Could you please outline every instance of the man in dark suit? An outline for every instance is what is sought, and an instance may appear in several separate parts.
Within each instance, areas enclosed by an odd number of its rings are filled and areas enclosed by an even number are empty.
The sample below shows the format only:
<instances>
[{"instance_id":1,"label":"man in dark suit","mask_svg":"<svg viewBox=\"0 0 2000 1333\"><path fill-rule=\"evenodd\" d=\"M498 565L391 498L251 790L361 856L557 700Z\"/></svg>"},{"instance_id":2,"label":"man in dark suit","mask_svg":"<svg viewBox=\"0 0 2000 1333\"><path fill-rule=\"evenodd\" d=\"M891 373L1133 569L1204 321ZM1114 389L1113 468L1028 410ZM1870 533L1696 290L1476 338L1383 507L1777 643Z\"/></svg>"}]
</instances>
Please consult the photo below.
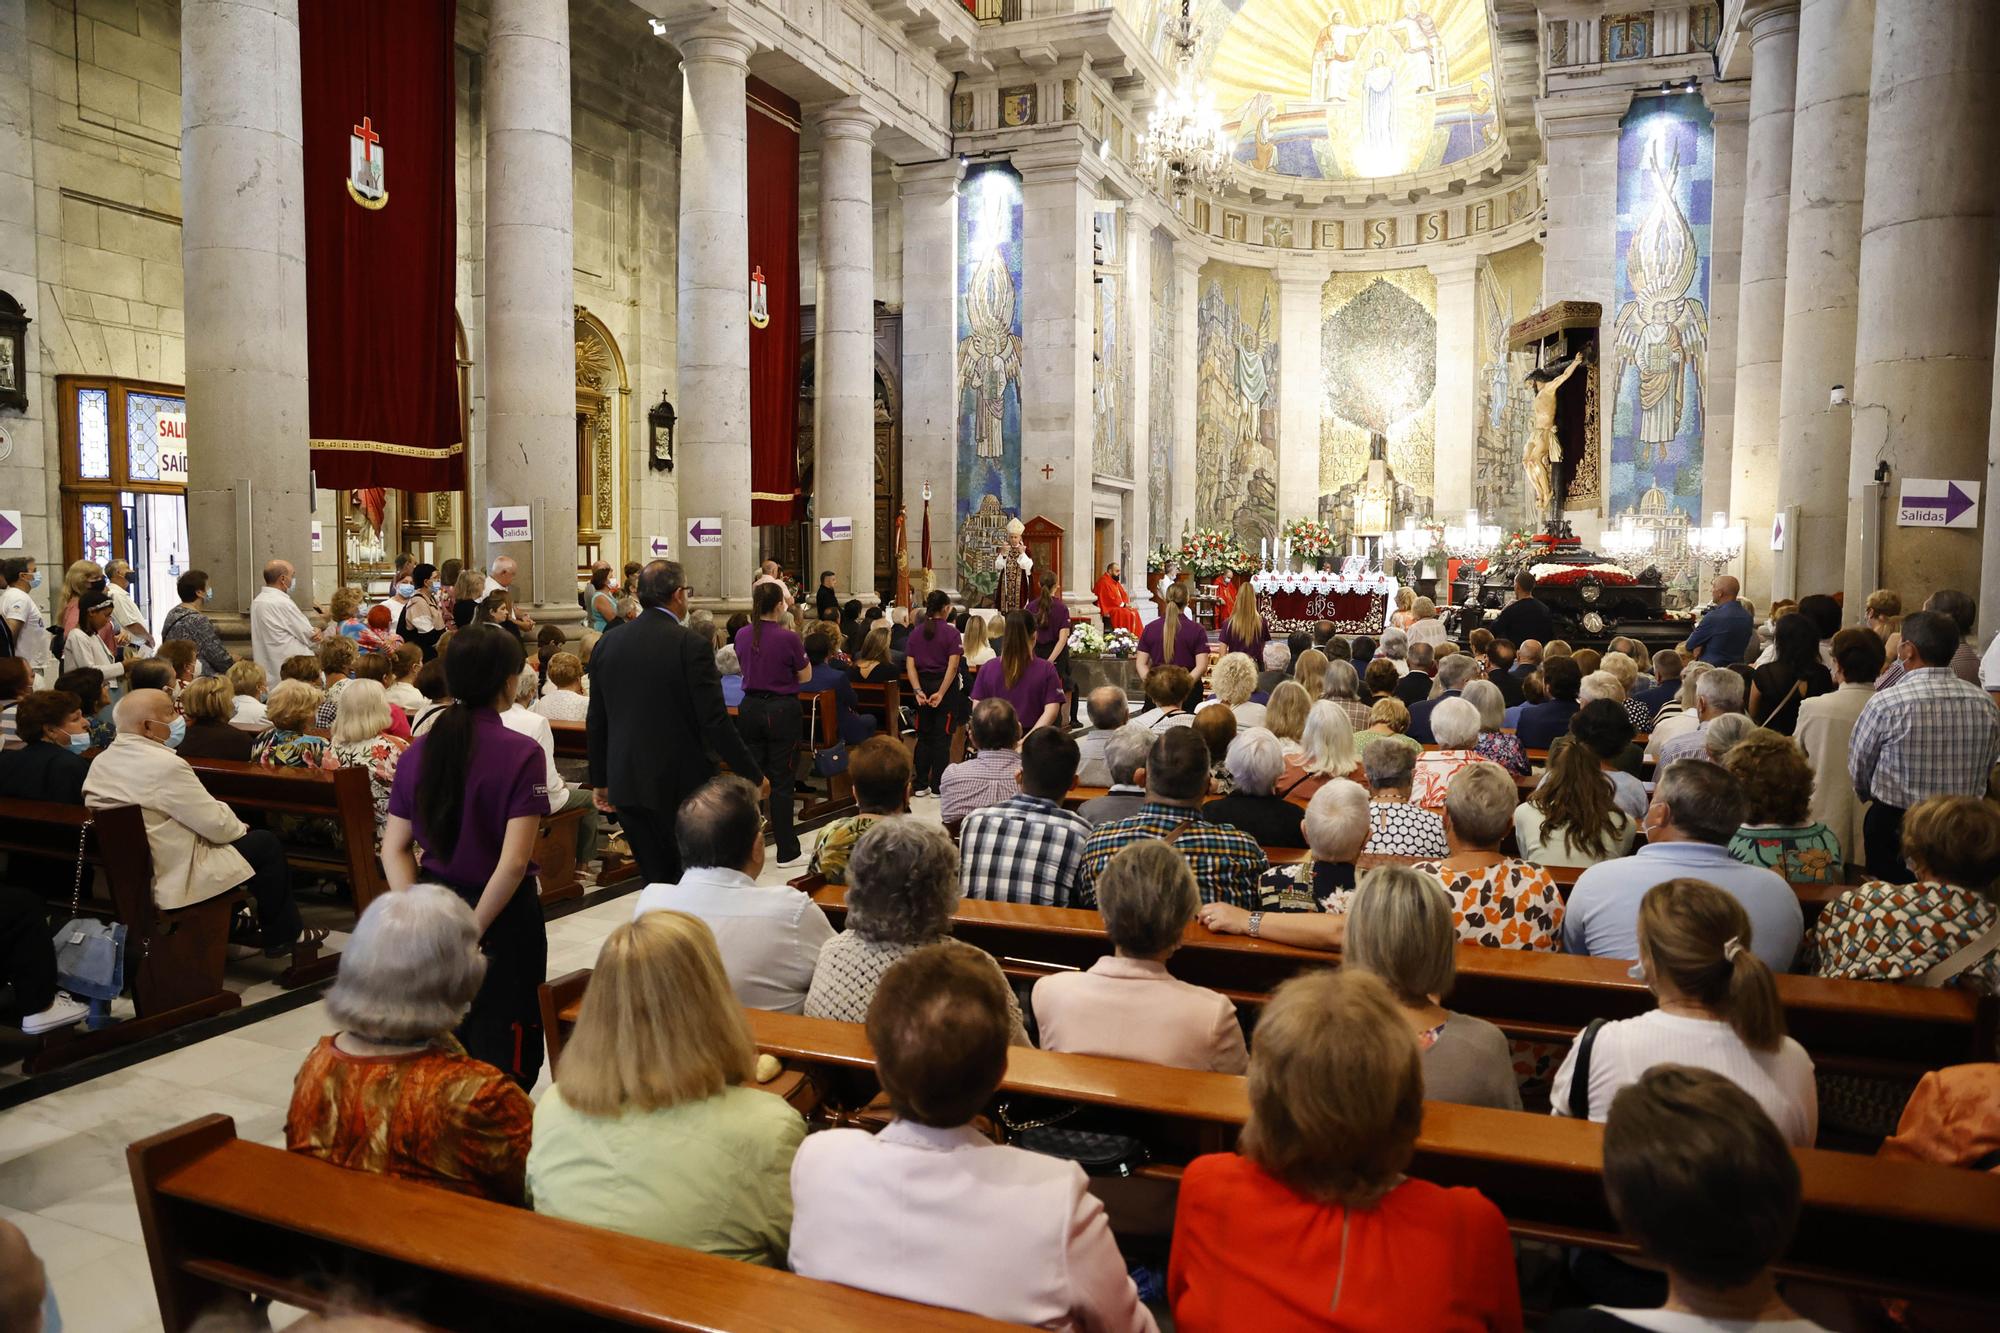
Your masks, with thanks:
<instances>
[{"instance_id":1,"label":"man in dark suit","mask_svg":"<svg viewBox=\"0 0 2000 1333\"><path fill-rule=\"evenodd\" d=\"M768 794L769 785L724 705L714 654L706 641L684 628L688 594L680 564L656 559L645 566L637 579L641 614L618 635L601 638L592 656L592 688L587 721L589 776L598 809L617 814L643 874L650 883L677 883L682 869L674 827L680 803L715 775L717 758Z\"/></svg>"},{"instance_id":2,"label":"man in dark suit","mask_svg":"<svg viewBox=\"0 0 2000 1333\"><path fill-rule=\"evenodd\" d=\"M1651 667L1657 682L1652 687L1636 691L1632 696L1656 717L1660 709L1679 693L1682 682L1683 664L1680 655L1672 649L1663 649L1651 656Z\"/></svg>"},{"instance_id":3,"label":"man in dark suit","mask_svg":"<svg viewBox=\"0 0 2000 1333\"><path fill-rule=\"evenodd\" d=\"M1477 660L1467 654L1459 653L1448 657L1437 666L1436 679L1443 692L1436 697L1425 699L1410 705L1411 723L1406 734L1426 745L1437 743L1431 727L1431 716L1437 705L1445 699L1459 697L1466 683L1477 675L1479 668Z\"/></svg>"},{"instance_id":4,"label":"man in dark suit","mask_svg":"<svg viewBox=\"0 0 2000 1333\"><path fill-rule=\"evenodd\" d=\"M1554 617L1549 605L1534 596L1535 578L1524 566L1515 576L1515 599L1502 609L1497 619L1489 626L1496 638L1506 637L1523 646L1530 639L1546 641L1554 637Z\"/></svg>"}]
</instances>

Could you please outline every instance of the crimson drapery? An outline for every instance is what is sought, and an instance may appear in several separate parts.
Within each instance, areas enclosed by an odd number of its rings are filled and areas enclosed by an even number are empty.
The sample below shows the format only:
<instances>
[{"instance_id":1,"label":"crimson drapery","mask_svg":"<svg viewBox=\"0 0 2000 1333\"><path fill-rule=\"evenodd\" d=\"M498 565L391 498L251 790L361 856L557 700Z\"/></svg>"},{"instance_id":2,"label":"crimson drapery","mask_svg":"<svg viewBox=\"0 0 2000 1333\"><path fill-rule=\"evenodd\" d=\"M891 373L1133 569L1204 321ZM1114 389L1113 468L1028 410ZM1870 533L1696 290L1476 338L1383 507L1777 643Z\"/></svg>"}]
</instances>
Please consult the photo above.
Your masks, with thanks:
<instances>
[{"instance_id":1,"label":"crimson drapery","mask_svg":"<svg viewBox=\"0 0 2000 1333\"><path fill-rule=\"evenodd\" d=\"M454 34L455 0L299 0L311 459L319 487L451 490L463 486L464 467L454 321L456 223Z\"/></svg>"},{"instance_id":2,"label":"crimson drapery","mask_svg":"<svg viewBox=\"0 0 2000 1333\"><path fill-rule=\"evenodd\" d=\"M747 226L750 269L745 282L753 313L749 342L752 523L757 526L790 524L803 518L797 464L797 414L800 366L799 219L800 108L796 102L755 78L747 80ZM760 329L756 318L760 282L768 323Z\"/></svg>"}]
</instances>

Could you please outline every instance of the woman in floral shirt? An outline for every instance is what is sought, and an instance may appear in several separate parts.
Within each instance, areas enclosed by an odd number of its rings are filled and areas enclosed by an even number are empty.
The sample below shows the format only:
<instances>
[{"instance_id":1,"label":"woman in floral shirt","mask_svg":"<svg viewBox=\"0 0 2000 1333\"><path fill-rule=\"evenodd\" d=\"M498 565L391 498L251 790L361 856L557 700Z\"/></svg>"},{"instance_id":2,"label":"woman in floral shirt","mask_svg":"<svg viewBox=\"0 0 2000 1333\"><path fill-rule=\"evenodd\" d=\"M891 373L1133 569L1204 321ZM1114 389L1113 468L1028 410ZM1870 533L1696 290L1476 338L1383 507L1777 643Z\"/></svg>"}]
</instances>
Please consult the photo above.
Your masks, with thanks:
<instances>
[{"instance_id":1,"label":"woman in floral shirt","mask_svg":"<svg viewBox=\"0 0 2000 1333\"><path fill-rule=\"evenodd\" d=\"M1437 874L1457 904L1454 918L1460 940L1487 946L1552 951L1557 949L1565 903L1547 870L1501 854L1498 846L1512 828L1517 789L1512 778L1497 765L1481 762L1466 765L1452 777L1445 802L1444 824L1451 853L1439 862L1419 863L1417 869Z\"/></svg>"},{"instance_id":2,"label":"woman in floral shirt","mask_svg":"<svg viewBox=\"0 0 2000 1333\"><path fill-rule=\"evenodd\" d=\"M882 818L906 811L913 770L912 756L900 743L887 737L875 737L851 749L848 773L853 784L858 813L832 822L822 828L808 873L819 875L832 884L847 883L847 863L854 847L866 830Z\"/></svg>"},{"instance_id":3,"label":"woman in floral shirt","mask_svg":"<svg viewBox=\"0 0 2000 1333\"><path fill-rule=\"evenodd\" d=\"M1500 688L1489 680L1476 680L1466 683L1461 696L1479 710L1480 718L1480 736L1473 750L1479 757L1499 765L1513 775L1526 775L1531 769L1517 736L1503 731L1506 707Z\"/></svg>"},{"instance_id":4,"label":"woman in floral shirt","mask_svg":"<svg viewBox=\"0 0 2000 1333\"><path fill-rule=\"evenodd\" d=\"M1747 864L1773 869L1791 883L1840 884L1843 852L1838 836L1824 823L1807 820L1814 779L1812 768L1796 742L1786 735L1760 728L1751 732L1728 751L1722 764L1739 779L1745 798L1744 823L1728 846L1732 857Z\"/></svg>"},{"instance_id":5,"label":"woman in floral shirt","mask_svg":"<svg viewBox=\"0 0 2000 1333\"><path fill-rule=\"evenodd\" d=\"M330 768L338 766L327 738L309 733L322 697L320 690L302 681L282 681L270 693L266 707L270 728L259 734L252 748L252 761L267 767L307 768Z\"/></svg>"},{"instance_id":6,"label":"woman in floral shirt","mask_svg":"<svg viewBox=\"0 0 2000 1333\"><path fill-rule=\"evenodd\" d=\"M333 725L330 752L338 766L363 768L370 776L376 839L379 844L387 816L387 807L397 765L409 742L390 733L393 718L382 685L372 679L354 678L342 693Z\"/></svg>"}]
</instances>

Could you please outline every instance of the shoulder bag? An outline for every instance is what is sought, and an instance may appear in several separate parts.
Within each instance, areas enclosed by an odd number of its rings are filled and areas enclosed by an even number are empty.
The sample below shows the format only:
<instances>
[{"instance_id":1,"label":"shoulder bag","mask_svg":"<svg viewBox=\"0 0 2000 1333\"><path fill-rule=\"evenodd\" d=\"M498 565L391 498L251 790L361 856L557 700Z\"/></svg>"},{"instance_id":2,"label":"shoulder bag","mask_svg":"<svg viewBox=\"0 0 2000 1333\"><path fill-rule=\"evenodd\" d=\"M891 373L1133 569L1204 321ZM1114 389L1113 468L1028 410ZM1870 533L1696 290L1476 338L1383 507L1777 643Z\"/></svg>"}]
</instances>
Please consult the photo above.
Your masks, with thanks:
<instances>
[{"instance_id":1,"label":"shoulder bag","mask_svg":"<svg viewBox=\"0 0 2000 1333\"><path fill-rule=\"evenodd\" d=\"M87 817L79 832L69 920L54 933L58 986L74 995L107 1003L117 997L123 989L124 949L127 931L126 924L83 915L81 907L81 887L86 868L85 851L94 820Z\"/></svg>"},{"instance_id":2,"label":"shoulder bag","mask_svg":"<svg viewBox=\"0 0 2000 1333\"><path fill-rule=\"evenodd\" d=\"M2000 949L2000 921L1997 921L1978 936L1923 972L1905 979L1909 984L1929 988L1940 988L1962 973L1977 965Z\"/></svg>"},{"instance_id":3,"label":"shoulder bag","mask_svg":"<svg viewBox=\"0 0 2000 1333\"><path fill-rule=\"evenodd\" d=\"M1608 1020L1600 1017L1591 1020L1577 1040L1577 1058L1573 1068L1568 1097L1568 1112L1571 1117L1581 1120L1589 1120L1589 1091L1593 1046L1598 1033Z\"/></svg>"}]
</instances>

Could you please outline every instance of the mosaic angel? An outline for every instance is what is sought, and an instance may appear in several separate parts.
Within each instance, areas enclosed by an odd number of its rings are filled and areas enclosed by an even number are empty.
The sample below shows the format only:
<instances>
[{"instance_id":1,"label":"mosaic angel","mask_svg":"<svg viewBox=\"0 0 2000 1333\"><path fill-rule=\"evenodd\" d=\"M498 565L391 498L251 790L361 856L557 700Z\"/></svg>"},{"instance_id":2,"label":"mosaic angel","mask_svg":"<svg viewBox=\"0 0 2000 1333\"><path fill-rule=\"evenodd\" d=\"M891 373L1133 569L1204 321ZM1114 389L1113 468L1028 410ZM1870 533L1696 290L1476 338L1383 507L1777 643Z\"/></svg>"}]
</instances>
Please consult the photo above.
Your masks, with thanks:
<instances>
[{"instance_id":1,"label":"mosaic angel","mask_svg":"<svg viewBox=\"0 0 2000 1333\"><path fill-rule=\"evenodd\" d=\"M1010 391L1018 398L1018 382L1021 365L1021 338L1014 332L1016 297L1013 282L998 248L994 246L977 265L968 284L964 301L970 333L959 342L959 382L962 394L971 394L972 431L977 457L998 460L1004 453L1006 401Z\"/></svg>"},{"instance_id":2,"label":"mosaic angel","mask_svg":"<svg viewBox=\"0 0 2000 1333\"><path fill-rule=\"evenodd\" d=\"M1666 463L1688 408L1687 381L1691 370L1695 385L1694 411L1698 414L1705 394L1708 315L1704 302L1689 294L1697 273L1697 240L1676 196L1680 167L1677 150L1661 135L1648 143L1645 167L1654 185L1655 201L1627 247L1627 273L1634 296L1619 311L1612 335L1617 359L1612 382L1622 394L1627 364L1637 371L1636 436L1640 466Z\"/></svg>"}]
</instances>

